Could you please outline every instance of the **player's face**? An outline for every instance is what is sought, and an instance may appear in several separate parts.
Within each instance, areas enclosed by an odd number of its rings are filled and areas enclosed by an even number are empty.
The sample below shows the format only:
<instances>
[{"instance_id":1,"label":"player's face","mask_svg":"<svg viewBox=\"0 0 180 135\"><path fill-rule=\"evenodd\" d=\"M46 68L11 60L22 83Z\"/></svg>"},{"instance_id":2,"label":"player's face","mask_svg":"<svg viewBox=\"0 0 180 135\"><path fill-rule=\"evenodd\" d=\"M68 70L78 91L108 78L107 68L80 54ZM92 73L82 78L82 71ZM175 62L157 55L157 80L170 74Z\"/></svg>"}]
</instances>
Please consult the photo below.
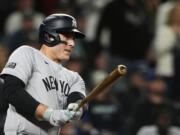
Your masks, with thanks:
<instances>
[{"instance_id":1,"label":"player's face","mask_svg":"<svg viewBox=\"0 0 180 135\"><path fill-rule=\"evenodd\" d=\"M67 42L67 44L61 43L60 43L57 45L53 47L51 47L51 49L53 56L53 60L59 63L61 63L63 61L69 60L72 50L75 45L74 35L73 33L70 33L66 34L59 34L61 41L63 41Z\"/></svg>"}]
</instances>

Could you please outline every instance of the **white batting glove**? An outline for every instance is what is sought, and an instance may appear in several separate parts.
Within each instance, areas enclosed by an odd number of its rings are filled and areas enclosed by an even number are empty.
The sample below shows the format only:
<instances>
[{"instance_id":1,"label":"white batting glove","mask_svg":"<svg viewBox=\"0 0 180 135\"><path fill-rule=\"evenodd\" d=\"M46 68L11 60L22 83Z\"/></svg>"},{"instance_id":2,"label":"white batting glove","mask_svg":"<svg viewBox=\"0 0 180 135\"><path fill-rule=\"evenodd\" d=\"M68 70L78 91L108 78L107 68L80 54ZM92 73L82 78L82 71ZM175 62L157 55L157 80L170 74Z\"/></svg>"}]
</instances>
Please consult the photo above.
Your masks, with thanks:
<instances>
[{"instance_id":1,"label":"white batting glove","mask_svg":"<svg viewBox=\"0 0 180 135\"><path fill-rule=\"evenodd\" d=\"M79 120L81 119L79 118L81 118L83 113L83 109L81 108L80 107L77 111L78 105L77 103L71 103L69 104L67 109L71 112L73 113L72 118L68 121L73 122Z\"/></svg>"},{"instance_id":2,"label":"white batting glove","mask_svg":"<svg viewBox=\"0 0 180 135\"><path fill-rule=\"evenodd\" d=\"M50 124L54 126L61 126L65 124L72 119L73 116L75 112L67 110L54 110L50 108L49 108L45 111L44 118L47 122L48 120Z\"/></svg>"}]
</instances>

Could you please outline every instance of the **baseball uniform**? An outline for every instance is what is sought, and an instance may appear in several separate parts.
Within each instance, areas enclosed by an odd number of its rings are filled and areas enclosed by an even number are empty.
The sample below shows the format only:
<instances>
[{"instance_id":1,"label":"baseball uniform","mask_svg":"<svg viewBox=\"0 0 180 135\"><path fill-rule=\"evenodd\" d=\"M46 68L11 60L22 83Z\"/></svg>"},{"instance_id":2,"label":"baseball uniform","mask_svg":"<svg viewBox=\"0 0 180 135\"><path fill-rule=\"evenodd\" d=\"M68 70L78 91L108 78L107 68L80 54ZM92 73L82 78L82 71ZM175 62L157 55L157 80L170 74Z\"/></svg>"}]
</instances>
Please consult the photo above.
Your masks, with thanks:
<instances>
[{"instance_id":1,"label":"baseball uniform","mask_svg":"<svg viewBox=\"0 0 180 135\"><path fill-rule=\"evenodd\" d=\"M7 74L12 75L18 78L24 82L26 91L39 102L48 106L54 109L62 109L66 108L67 104L67 96L73 92L79 92L85 96L86 95L85 90L85 85L83 80L78 73L69 70L64 67L60 64L58 64L50 59L46 56L40 51L36 49L29 46L24 45L15 50L10 57L6 65L1 74ZM41 135L58 134L60 128L54 127L55 128L44 129L42 124L38 126L28 120L18 113L17 113L15 108L10 104L9 107L5 124L5 133L8 135L17 135L17 133L20 133L34 135Z\"/></svg>"}]
</instances>

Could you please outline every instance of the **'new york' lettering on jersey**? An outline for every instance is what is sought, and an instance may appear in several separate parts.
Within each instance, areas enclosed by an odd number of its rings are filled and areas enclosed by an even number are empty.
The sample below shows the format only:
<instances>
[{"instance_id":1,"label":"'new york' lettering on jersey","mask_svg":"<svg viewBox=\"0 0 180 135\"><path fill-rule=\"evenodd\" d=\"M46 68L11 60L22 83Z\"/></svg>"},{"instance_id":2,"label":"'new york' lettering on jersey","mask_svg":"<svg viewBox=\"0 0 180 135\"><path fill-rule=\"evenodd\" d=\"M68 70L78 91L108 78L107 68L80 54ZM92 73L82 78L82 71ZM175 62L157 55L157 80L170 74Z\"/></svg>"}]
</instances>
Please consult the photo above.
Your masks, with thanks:
<instances>
[{"instance_id":1,"label":"'new york' lettering on jersey","mask_svg":"<svg viewBox=\"0 0 180 135\"><path fill-rule=\"evenodd\" d=\"M47 92L51 90L59 90L59 85L61 88L61 92L64 93L65 96L68 96L70 91L70 87L68 83L64 81L60 80L57 81L57 79L55 77L51 76L47 77L46 77L43 79L42 80L47 91Z\"/></svg>"}]
</instances>

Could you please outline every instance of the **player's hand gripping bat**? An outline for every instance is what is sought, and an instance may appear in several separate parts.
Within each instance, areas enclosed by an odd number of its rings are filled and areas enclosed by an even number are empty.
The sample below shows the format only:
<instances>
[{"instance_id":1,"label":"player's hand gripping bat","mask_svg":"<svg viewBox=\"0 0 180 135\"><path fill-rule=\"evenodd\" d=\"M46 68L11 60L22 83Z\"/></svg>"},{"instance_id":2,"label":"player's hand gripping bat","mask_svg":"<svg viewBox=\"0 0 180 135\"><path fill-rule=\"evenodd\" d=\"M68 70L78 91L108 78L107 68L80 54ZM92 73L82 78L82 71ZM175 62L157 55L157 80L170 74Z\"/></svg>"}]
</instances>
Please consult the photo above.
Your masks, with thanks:
<instances>
[{"instance_id":1,"label":"player's hand gripping bat","mask_svg":"<svg viewBox=\"0 0 180 135\"><path fill-rule=\"evenodd\" d=\"M122 65L118 65L117 68L116 68L106 77L94 88L93 89L86 98L83 99L78 105L78 106L77 110L85 104L91 100L104 90L106 88L109 86L111 86L113 84L119 79L127 73L127 69L126 66Z\"/></svg>"}]
</instances>

